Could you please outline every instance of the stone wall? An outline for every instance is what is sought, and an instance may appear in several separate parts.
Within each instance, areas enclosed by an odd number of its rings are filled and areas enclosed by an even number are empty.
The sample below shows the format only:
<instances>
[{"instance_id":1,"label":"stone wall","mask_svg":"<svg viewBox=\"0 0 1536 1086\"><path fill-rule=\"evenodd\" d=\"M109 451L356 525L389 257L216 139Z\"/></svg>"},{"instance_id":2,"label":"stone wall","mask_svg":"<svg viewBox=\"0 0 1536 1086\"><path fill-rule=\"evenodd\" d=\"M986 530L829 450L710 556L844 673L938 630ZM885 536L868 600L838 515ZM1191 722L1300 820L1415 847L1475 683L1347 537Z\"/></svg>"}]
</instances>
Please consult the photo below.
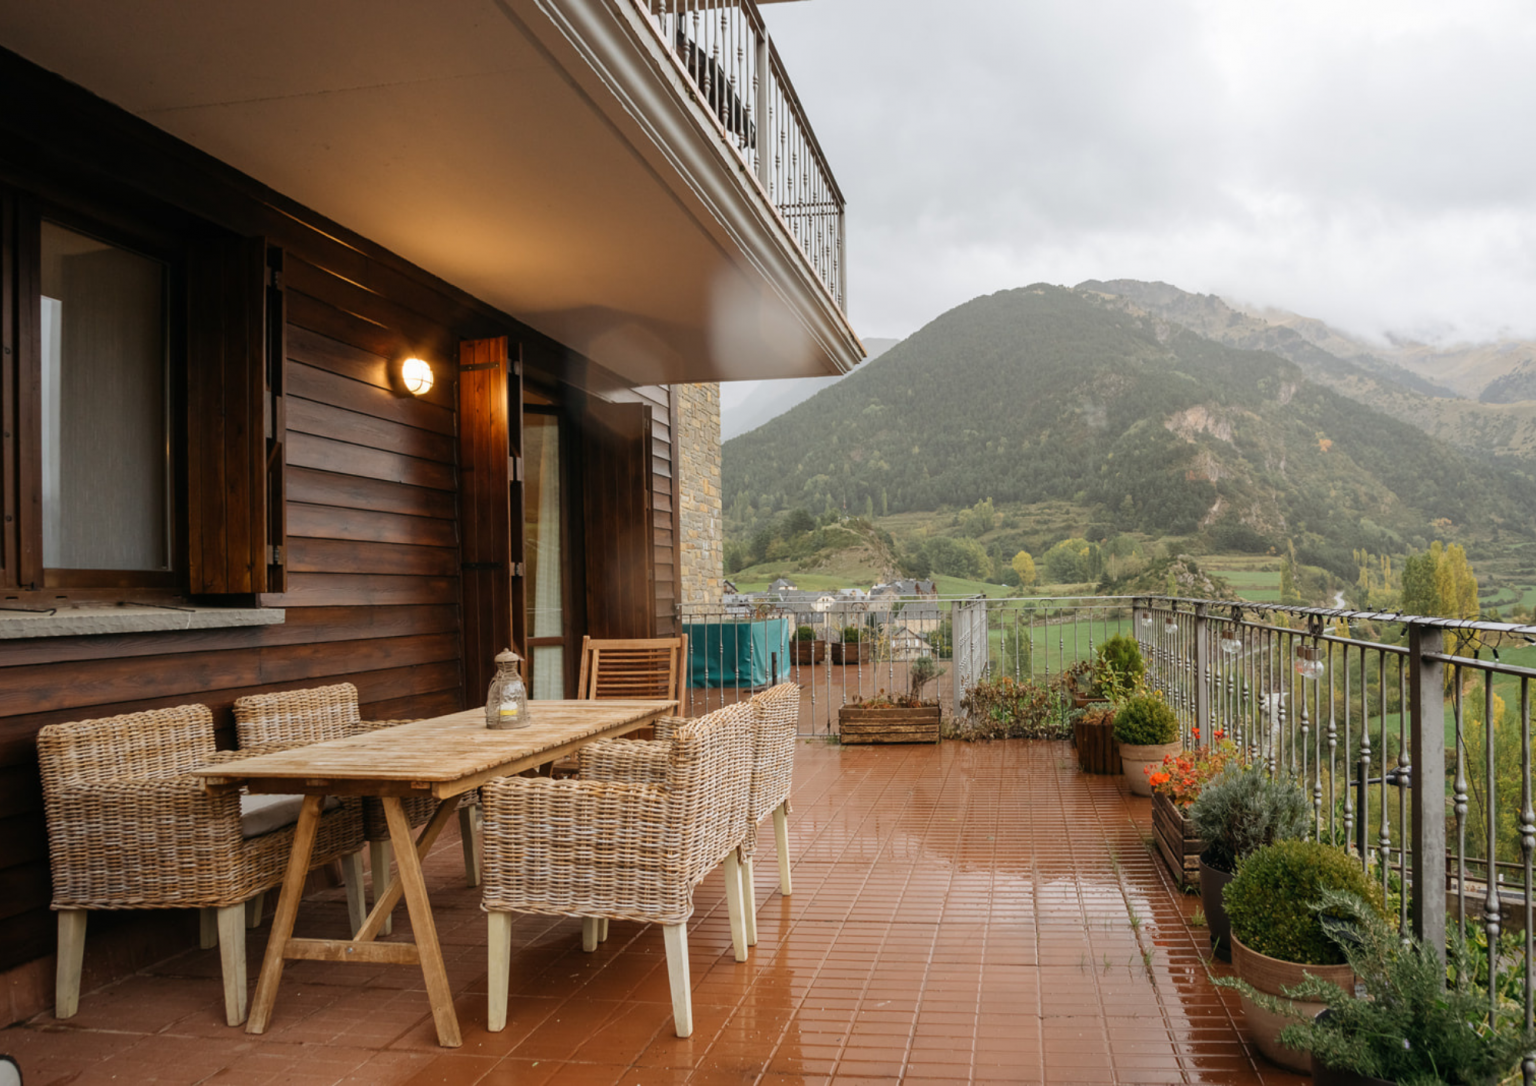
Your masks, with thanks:
<instances>
[{"instance_id":1,"label":"stone wall","mask_svg":"<svg viewBox=\"0 0 1536 1086\"><path fill-rule=\"evenodd\" d=\"M720 405L718 384L677 385L679 406L677 422L681 462L676 467L680 509L680 531L681 602L684 606L719 605L723 572L723 537L720 452Z\"/></svg>"}]
</instances>

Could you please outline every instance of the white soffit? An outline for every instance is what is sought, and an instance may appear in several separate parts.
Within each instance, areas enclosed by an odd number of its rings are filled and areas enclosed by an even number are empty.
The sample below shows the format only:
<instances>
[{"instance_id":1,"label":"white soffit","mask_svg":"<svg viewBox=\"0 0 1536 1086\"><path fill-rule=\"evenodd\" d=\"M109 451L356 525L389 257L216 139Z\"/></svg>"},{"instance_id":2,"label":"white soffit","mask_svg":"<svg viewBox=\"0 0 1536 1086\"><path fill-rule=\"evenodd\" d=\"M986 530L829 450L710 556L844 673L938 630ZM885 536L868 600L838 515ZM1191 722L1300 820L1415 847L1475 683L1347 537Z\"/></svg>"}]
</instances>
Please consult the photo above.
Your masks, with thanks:
<instances>
[{"instance_id":1,"label":"white soffit","mask_svg":"<svg viewBox=\"0 0 1536 1086\"><path fill-rule=\"evenodd\" d=\"M84 87L544 332L634 383L812 375L844 371L863 355L857 339L698 104L625 0L357 0L198 4L182 0L141 0L130 7L97 0L52 0L0 10L0 44Z\"/></svg>"}]
</instances>

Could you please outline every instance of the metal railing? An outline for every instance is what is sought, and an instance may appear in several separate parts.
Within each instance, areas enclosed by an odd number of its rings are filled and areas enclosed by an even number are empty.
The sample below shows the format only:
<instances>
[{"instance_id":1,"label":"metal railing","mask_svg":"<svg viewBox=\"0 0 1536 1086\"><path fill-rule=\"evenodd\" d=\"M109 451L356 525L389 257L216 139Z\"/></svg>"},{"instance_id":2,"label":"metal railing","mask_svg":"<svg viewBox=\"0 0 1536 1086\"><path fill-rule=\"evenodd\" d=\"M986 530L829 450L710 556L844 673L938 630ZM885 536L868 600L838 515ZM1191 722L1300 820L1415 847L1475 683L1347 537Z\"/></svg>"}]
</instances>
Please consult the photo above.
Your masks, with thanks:
<instances>
[{"instance_id":1,"label":"metal railing","mask_svg":"<svg viewBox=\"0 0 1536 1086\"><path fill-rule=\"evenodd\" d=\"M743 159L839 308L846 311L845 202L754 0L634 0L696 90L704 107L718 122L723 136Z\"/></svg>"},{"instance_id":2,"label":"metal railing","mask_svg":"<svg viewBox=\"0 0 1536 1086\"><path fill-rule=\"evenodd\" d=\"M1505 998L1522 1005L1527 1026L1536 1021L1536 925L1533 864L1536 859L1536 792L1533 788L1531 688L1536 675L1536 626L1277 605L1158 597L961 599L887 598L821 602L772 600L686 613L686 624L773 628L767 679L798 681L803 687L801 730L805 735L835 736L838 707L882 690L905 691L916 656L933 654L946 669L936 692L947 714L958 715L967 689L980 681L1008 677L1047 684L1117 633L1135 636L1147 666L1147 684L1161 693L1178 714L1186 749L1229 738L1245 758L1298 781L1311 798L1314 836L1348 849L1387 892L1401 929L1443 948L1449 924L1471 922L1487 942L1489 1013ZM751 682L693 691L695 712L749 694ZM821 650L791 648L795 629L806 625L827 642ZM848 626L858 629L863 648L851 651L837 643ZM967 665L960 632L965 638L979 656ZM1524 1062L1525 1082L1536 1080L1536 1060Z\"/></svg>"}]
</instances>

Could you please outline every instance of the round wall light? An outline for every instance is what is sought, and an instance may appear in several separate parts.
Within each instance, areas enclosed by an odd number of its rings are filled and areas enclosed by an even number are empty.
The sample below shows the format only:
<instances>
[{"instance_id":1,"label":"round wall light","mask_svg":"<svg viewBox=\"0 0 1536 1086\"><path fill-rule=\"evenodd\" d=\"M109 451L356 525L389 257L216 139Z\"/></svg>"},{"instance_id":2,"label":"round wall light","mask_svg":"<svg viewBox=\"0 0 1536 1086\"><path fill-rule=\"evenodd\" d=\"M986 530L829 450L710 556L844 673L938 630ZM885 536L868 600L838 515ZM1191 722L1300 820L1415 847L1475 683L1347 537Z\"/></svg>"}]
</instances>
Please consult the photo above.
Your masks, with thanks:
<instances>
[{"instance_id":1,"label":"round wall light","mask_svg":"<svg viewBox=\"0 0 1536 1086\"><path fill-rule=\"evenodd\" d=\"M433 384L433 372L429 363L420 358L412 357L404 360L401 365L401 380L406 391L415 396L422 396L431 389Z\"/></svg>"}]
</instances>

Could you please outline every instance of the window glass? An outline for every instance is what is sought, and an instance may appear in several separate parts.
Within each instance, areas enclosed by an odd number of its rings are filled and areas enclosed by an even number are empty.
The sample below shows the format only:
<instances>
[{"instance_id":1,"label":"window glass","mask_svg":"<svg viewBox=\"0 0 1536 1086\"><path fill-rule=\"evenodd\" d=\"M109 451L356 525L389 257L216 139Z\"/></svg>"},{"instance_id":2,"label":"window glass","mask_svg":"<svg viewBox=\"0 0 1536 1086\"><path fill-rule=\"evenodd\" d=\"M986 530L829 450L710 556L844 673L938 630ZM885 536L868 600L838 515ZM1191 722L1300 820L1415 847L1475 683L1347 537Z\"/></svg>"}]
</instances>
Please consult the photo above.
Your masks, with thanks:
<instances>
[{"instance_id":1,"label":"window glass","mask_svg":"<svg viewBox=\"0 0 1536 1086\"><path fill-rule=\"evenodd\" d=\"M170 569L168 396L165 267L161 263L45 221L41 228L41 399L43 554L45 567L60 569L160 571Z\"/></svg>"},{"instance_id":2,"label":"window glass","mask_svg":"<svg viewBox=\"0 0 1536 1086\"><path fill-rule=\"evenodd\" d=\"M529 638L561 637L564 633L562 588L563 572L558 418L551 415L524 413L525 500L525 554ZM564 697L563 646L549 645L533 647L531 696L538 698Z\"/></svg>"}]
</instances>

